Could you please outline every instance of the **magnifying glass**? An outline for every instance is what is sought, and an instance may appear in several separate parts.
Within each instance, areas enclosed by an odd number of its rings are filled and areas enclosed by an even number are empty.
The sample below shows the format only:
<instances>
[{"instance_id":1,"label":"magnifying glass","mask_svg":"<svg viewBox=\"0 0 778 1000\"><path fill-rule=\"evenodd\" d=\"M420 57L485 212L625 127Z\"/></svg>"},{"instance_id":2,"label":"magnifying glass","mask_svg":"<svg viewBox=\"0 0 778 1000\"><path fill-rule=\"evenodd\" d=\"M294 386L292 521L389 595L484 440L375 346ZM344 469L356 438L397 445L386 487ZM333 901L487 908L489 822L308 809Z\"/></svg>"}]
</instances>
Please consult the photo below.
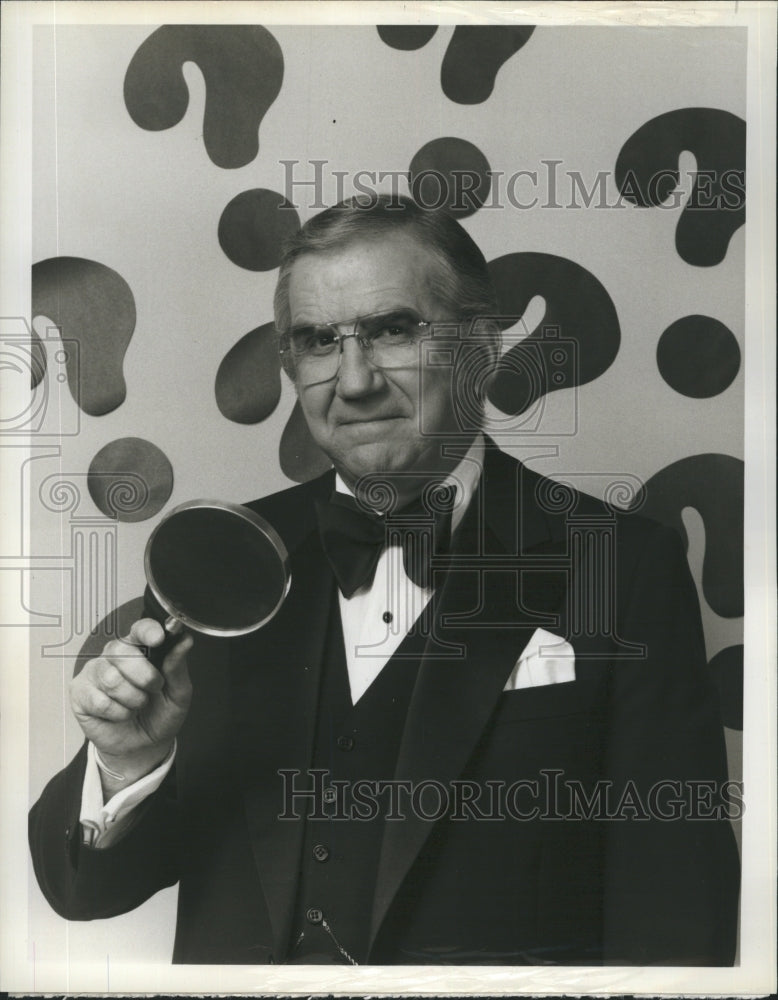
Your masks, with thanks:
<instances>
[{"instance_id":1,"label":"magnifying glass","mask_svg":"<svg viewBox=\"0 0 778 1000\"><path fill-rule=\"evenodd\" d=\"M184 627L209 636L235 637L253 632L269 622L279 610L290 588L291 582L288 554L280 537L268 522L248 508L224 501L198 499L178 505L160 521L147 542L144 559L145 573L150 590L168 616L164 627L170 635L178 634Z\"/></svg>"}]
</instances>

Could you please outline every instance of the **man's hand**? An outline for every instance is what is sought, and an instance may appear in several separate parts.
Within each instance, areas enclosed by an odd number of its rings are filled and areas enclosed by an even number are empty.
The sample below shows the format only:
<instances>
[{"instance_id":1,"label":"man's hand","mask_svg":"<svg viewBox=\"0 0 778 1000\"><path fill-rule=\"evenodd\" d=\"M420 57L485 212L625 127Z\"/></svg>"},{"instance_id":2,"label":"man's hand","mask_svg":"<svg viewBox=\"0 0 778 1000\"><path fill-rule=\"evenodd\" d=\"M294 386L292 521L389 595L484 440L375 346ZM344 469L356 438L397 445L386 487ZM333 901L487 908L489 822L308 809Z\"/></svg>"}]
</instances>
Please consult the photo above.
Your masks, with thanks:
<instances>
[{"instance_id":1,"label":"man's hand","mask_svg":"<svg viewBox=\"0 0 778 1000\"><path fill-rule=\"evenodd\" d=\"M165 641L166 632L156 620L145 618L134 623L127 638L108 641L101 656L88 661L70 685L71 707L86 737L93 743L105 764L122 779L102 775L105 792L114 794L155 768L167 755L188 711L192 690L186 659L193 640L189 634L179 639L165 658L160 673L144 656L139 646L158 647Z\"/></svg>"}]
</instances>

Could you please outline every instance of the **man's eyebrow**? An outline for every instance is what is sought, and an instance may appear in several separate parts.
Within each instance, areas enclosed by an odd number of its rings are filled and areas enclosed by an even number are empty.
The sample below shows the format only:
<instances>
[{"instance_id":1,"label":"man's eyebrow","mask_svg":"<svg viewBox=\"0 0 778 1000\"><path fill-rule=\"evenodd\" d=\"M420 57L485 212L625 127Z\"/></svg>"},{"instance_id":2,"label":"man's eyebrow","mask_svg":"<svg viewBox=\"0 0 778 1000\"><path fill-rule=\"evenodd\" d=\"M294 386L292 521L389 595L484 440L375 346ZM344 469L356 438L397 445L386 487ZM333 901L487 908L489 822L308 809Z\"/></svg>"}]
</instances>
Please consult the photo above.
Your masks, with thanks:
<instances>
[{"instance_id":1,"label":"man's eyebrow","mask_svg":"<svg viewBox=\"0 0 778 1000\"><path fill-rule=\"evenodd\" d=\"M349 317L338 319L310 319L304 318L298 321L293 321L290 326L291 329L298 329L308 327L327 326L352 323L356 320L371 317L392 316L398 313L412 313L421 317L421 312L417 307L406 304L393 305L360 313Z\"/></svg>"},{"instance_id":2,"label":"man's eyebrow","mask_svg":"<svg viewBox=\"0 0 778 1000\"><path fill-rule=\"evenodd\" d=\"M304 319L290 324L290 329L295 330L332 325L324 321L317 321Z\"/></svg>"}]
</instances>

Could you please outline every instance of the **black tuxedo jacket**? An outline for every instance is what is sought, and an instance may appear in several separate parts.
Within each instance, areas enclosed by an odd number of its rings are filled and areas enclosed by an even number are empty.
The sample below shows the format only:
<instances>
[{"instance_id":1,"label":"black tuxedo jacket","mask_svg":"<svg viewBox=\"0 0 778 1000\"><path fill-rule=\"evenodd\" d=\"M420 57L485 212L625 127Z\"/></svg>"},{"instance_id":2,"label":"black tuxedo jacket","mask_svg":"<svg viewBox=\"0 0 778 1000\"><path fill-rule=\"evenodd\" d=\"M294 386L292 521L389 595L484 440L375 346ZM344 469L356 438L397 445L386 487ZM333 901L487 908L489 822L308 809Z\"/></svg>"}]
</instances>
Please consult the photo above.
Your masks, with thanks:
<instances>
[{"instance_id":1,"label":"black tuxedo jacket","mask_svg":"<svg viewBox=\"0 0 778 1000\"><path fill-rule=\"evenodd\" d=\"M435 591L433 625L417 676L398 753L396 776L411 781L466 782L511 792L501 819L480 799L482 818L445 816L436 822L406 812L403 822L385 822L372 908L368 962L405 964L731 964L735 953L739 872L737 852L721 789L726 779L726 758L716 693L708 676L698 604L680 541L674 532L635 515L616 514L588 496L558 489L488 443L481 485L468 512L459 552ZM304 824L278 818L284 807L280 769L307 769L311 760L321 653L334 582L320 544L312 502L333 489L333 472L250 505L275 525L290 553L293 586L277 618L254 635L232 640L198 638L190 658L195 697L179 742L175 768L120 842L102 851L81 845L78 819L86 750L49 783L30 814L30 843L39 884L54 909L68 919L104 918L130 910L162 887L180 882L174 962L284 962L289 951ZM570 640L576 655L575 681L506 692L502 689L529 638L538 626Z\"/></svg>"}]
</instances>

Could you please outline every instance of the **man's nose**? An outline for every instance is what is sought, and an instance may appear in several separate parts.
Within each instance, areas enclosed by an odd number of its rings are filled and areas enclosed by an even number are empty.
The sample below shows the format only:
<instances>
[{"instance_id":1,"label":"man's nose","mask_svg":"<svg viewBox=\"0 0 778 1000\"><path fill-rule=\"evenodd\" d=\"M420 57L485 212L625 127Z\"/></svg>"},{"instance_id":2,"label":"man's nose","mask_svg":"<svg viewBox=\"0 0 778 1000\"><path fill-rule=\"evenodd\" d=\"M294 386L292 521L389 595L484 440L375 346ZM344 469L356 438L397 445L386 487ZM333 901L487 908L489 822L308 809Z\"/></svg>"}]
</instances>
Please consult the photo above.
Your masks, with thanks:
<instances>
[{"instance_id":1,"label":"man's nose","mask_svg":"<svg viewBox=\"0 0 778 1000\"><path fill-rule=\"evenodd\" d=\"M336 392L344 399L358 398L373 392L383 383L383 377L382 372L372 364L366 352L356 337L349 337L344 339L341 345L341 351L340 362L336 385Z\"/></svg>"}]
</instances>

